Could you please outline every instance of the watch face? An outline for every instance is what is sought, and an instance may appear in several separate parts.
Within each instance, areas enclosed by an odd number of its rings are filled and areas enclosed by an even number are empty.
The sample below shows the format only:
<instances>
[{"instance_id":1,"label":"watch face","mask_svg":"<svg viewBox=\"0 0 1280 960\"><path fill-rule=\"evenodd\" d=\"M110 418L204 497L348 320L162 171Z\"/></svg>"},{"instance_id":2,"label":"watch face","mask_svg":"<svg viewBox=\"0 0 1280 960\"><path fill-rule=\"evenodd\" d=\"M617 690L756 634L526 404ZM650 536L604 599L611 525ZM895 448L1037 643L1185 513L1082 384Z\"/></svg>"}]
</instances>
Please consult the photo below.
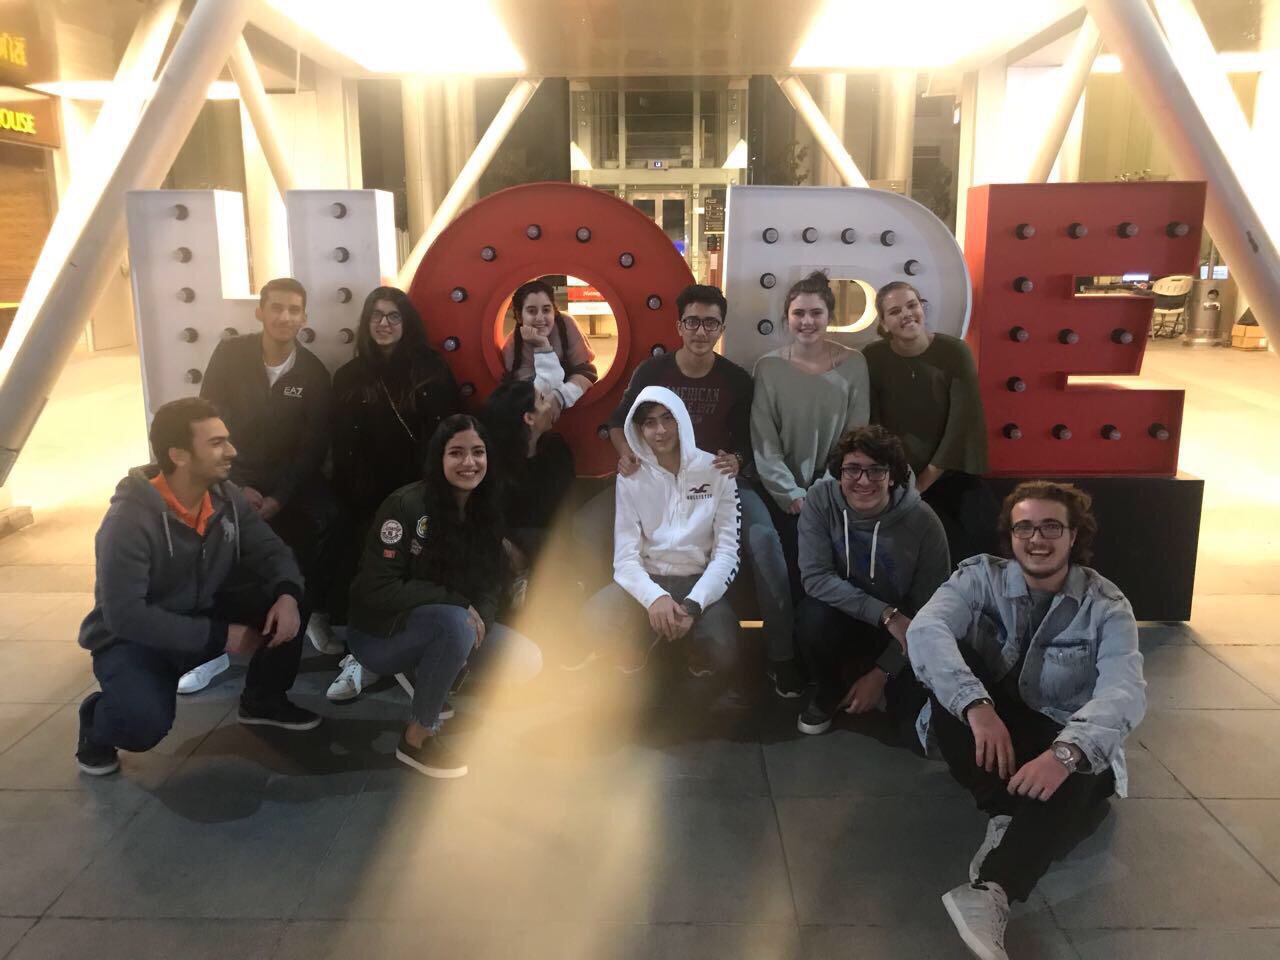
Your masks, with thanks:
<instances>
[{"instance_id":1,"label":"watch face","mask_svg":"<svg viewBox=\"0 0 1280 960\"><path fill-rule=\"evenodd\" d=\"M1070 768L1075 766L1074 754L1067 746L1059 745L1054 747L1053 751L1055 758Z\"/></svg>"}]
</instances>

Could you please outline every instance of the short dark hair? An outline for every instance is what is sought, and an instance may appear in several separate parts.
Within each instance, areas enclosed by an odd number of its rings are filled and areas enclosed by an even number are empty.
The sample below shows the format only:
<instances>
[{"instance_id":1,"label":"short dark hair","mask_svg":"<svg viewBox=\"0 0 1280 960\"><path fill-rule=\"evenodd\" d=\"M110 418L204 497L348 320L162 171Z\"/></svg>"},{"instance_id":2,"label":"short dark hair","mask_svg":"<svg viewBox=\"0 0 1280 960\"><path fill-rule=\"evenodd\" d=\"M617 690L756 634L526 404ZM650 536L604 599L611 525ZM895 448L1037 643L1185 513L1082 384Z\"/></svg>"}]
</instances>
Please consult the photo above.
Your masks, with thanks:
<instances>
[{"instance_id":1,"label":"short dark hair","mask_svg":"<svg viewBox=\"0 0 1280 960\"><path fill-rule=\"evenodd\" d=\"M669 406L657 401L646 401L638 404L631 416L631 422L637 426L641 426L655 407L660 407L666 409L674 415Z\"/></svg>"},{"instance_id":2,"label":"short dark hair","mask_svg":"<svg viewBox=\"0 0 1280 960\"><path fill-rule=\"evenodd\" d=\"M861 452L877 463L889 467L891 484L895 486L906 485L909 469L904 447L899 437L879 425L870 425L851 429L842 435L828 459L827 468L832 475L839 479L844 458L851 453Z\"/></svg>"},{"instance_id":3,"label":"short dark hair","mask_svg":"<svg viewBox=\"0 0 1280 960\"><path fill-rule=\"evenodd\" d=\"M1079 564L1088 563L1092 557L1092 543L1097 532L1097 523L1091 511L1092 499L1088 493L1071 484L1040 480L1021 482L1005 497L1001 509L998 527L1006 554L1012 556L1011 532L1012 528L1011 513L1015 505L1026 500L1046 500L1063 504L1068 509L1068 527L1076 533L1076 540L1071 552L1070 561Z\"/></svg>"},{"instance_id":4,"label":"short dark hair","mask_svg":"<svg viewBox=\"0 0 1280 960\"><path fill-rule=\"evenodd\" d=\"M282 277L270 280L260 289L259 307L265 306L269 294L273 292L287 292L301 295L303 308L305 311L307 300L307 290L297 279L290 277Z\"/></svg>"},{"instance_id":5,"label":"short dark hair","mask_svg":"<svg viewBox=\"0 0 1280 960\"><path fill-rule=\"evenodd\" d=\"M177 468L168 453L171 447L191 451L193 436L192 424L220 417L220 413L214 404L200 397L186 397L163 404L156 412L149 429L149 439L156 461L164 474L169 475Z\"/></svg>"},{"instance_id":6,"label":"short dark hair","mask_svg":"<svg viewBox=\"0 0 1280 960\"><path fill-rule=\"evenodd\" d=\"M829 315L834 314L835 308L835 297L830 285L829 277L824 271L815 270L793 285L788 291L784 301L784 317L788 314L791 302L797 297L803 294L815 294L819 296L827 307Z\"/></svg>"},{"instance_id":7,"label":"short dark hair","mask_svg":"<svg viewBox=\"0 0 1280 960\"><path fill-rule=\"evenodd\" d=\"M716 286L700 284L691 284L683 289L677 296L675 303L678 321L682 316L686 307L691 303L714 305L719 308L722 319L727 319L727 301L722 291Z\"/></svg>"},{"instance_id":8,"label":"short dark hair","mask_svg":"<svg viewBox=\"0 0 1280 960\"><path fill-rule=\"evenodd\" d=\"M893 281L882 286L876 293L874 304L877 321L876 332L882 339L888 339L889 335L883 326L883 301L888 294L900 290L909 290L916 295L922 306L927 305L928 301L923 298L918 289L908 282L904 281Z\"/></svg>"}]
</instances>

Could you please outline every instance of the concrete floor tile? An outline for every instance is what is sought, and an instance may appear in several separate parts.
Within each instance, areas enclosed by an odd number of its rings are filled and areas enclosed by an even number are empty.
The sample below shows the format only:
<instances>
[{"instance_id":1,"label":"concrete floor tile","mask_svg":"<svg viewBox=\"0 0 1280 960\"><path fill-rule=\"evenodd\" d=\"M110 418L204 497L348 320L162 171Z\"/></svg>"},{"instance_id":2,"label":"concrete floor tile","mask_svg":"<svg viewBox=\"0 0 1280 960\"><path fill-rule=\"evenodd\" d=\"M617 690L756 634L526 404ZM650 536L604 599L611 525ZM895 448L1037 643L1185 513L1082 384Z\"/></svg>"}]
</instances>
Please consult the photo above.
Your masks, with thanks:
<instances>
[{"instance_id":1,"label":"concrete floor tile","mask_svg":"<svg viewBox=\"0 0 1280 960\"><path fill-rule=\"evenodd\" d=\"M1280 800L1211 800L1204 803L1242 845L1275 877L1280 878Z\"/></svg>"},{"instance_id":2,"label":"concrete floor tile","mask_svg":"<svg viewBox=\"0 0 1280 960\"><path fill-rule=\"evenodd\" d=\"M89 653L73 643L26 642L6 640L0 642L0 703L31 702L68 702L93 683L92 665Z\"/></svg>"},{"instance_id":3,"label":"concrete floor tile","mask_svg":"<svg viewBox=\"0 0 1280 960\"><path fill-rule=\"evenodd\" d=\"M1227 706L1239 709L1277 709L1276 701L1198 645L1169 644L1144 651L1144 675L1147 682L1148 710L1179 708L1219 708Z\"/></svg>"},{"instance_id":4,"label":"concrete floor tile","mask_svg":"<svg viewBox=\"0 0 1280 960\"><path fill-rule=\"evenodd\" d=\"M121 752L121 773L105 778L89 777L80 773L74 761L79 725L77 701L62 707L27 736L0 755L0 785L13 788L47 790L94 790L100 792L153 789L161 784L196 746L219 722L229 709L225 704L191 705L180 704L173 729L155 748L144 753Z\"/></svg>"},{"instance_id":5,"label":"concrete floor tile","mask_svg":"<svg viewBox=\"0 0 1280 960\"><path fill-rule=\"evenodd\" d=\"M161 792L154 803L128 826L64 892L48 913L58 917L132 918L284 919L291 915L326 854L331 839L349 812L352 800L343 796L299 803L255 797L223 797L210 790L197 805L189 794Z\"/></svg>"},{"instance_id":6,"label":"concrete floor tile","mask_svg":"<svg viewBox=\"0 0 1280 960\"><path fill-rule=\"evenodd\" d=\"M1191 795L1162 764L1147 749L1137 742L1136 737L1130 737L1125 746L1125 750L1129 779L1129 797L1134 798L1187 798Z\"/></svg>"},{"instance_id":7,"label":"concrete floor tile","mask_svg":"<svg viewBox=\"0 0 1280 960\"><path fill-rule=\"evenodd\" d=\"M96 857L145 802L140 796L125 798L63 792L0 790L0 914L11 916L39 916Z\"/></svg>"},{"instance_id":8,"label":"concrete floor tile","mask_svg":"<svg viewBox=\"0 0 1280 960\"><path fill-rule=\"evenodd\" d=\"M58 643L78 649L79 632L84 619L93 607L92 594L71 593L66 595L66 602L53 609L42 614L9 634L8 639L26 641Z\"/></svg>"},{"instance_id":9,"label":"concrete floor tile","mask_svg":"<svg viewBox=\"0 0 1280 960\"><path fill-rule=\"evenodd\" d=\"M6 960L137 960L141 958L181 958L185 960L216 960L232 956L240 960L270 960L284 926L278 922L207 920L114 920L45 918L29 931L18 947Z\"/></svg>"},{"instance_id":10,"label":"concrete floor tile","mask_svg":"<svg viewBox=\"0 0 1280 960\"><path fill-rule=\"evenodd\" d=\"M469 960L513 960L519 941L518 935L509 929L495 929L495 924L484 924L428 927L424 923L347 920L325 920L321 921L294 921L286 925L272 960L350 960L354 957L367 957L382 960L421 960L425 957L462 958Z\"/></svg>"},{"instance_id":11,"label":"concrete floor tile","mask_svg":"<svg viewBox=\"0 0 1280 960\"><path fill-rule=\"evenodd\" d=\"M1143 745L1195 796L1203 798L1280 798L1280 710L1171 710L1151 712L1131 737Z\"/></svg>"},{"instance_id":12,"label":"concrete floor tile","mask_svg":"<svg viewBox=\"0 0 1280 960\"><path fill-rule=\"evenodd\" d=\"M1199 960L1271 960L1280 955L1280 929L1244 929L1217 931L1180 929L1176 930L1110 930L1070 931L1070 938L1081 960Z\"/></svg>"},{"instance_id":13,"label":"concrete floor tile","mask_svg":"<svg viewBox=\"0 0 1280 960\"><path fill-rule=\"evenodd\" d=\"M912 925L905 927L865 926L807 926L801 928L801 960L847 960L853 956L862 960L895 960L899 958L927 958L931 960L969 960L972 956L952 927L940 901L920 906L934 908L942 915L945 925L935 926ZM1024 960L1079 960L1065 934L1055 926L1046 913L1013 917L1006 932L1006 945L1009 955Z\"/></svg>"},{"instance_id":14,"label":"concrete floor tile","mask_svg":"<svg viewBox=\"0 0 1280 960\"><path fill-rule=\"evenodd\" d=\"M1249 682L1261 689L1280 705L1280 645L1267 646L1217 645L1210 648L1213 655Z\"/></svg>"},{"instance_id":15,"label":"concrete floor tile","mask_svg":"<svg viewBox=\"0 0 1280 960\"><path fill-rule=\"evenodd\" d=\"M574 923L536 926L522 932L519 943L512 955L512 960L673 960L677 958L697 958L701 960L797 960L800 956L800 934L793 924L752 923L736 924L692 923L673 924Z\"/></svg>"},{"instance_id":16,"label":"concrete floor tile","mask_svg":"<svg viewBox=\"0 0 1280 960\"><path fill-rule=\"evenodd\" d=\"M68 601L68 595L56 593L10 593L0 593L0 639L8 639L12 634L36 619L57 609Z\"/></svg>"},{"instance_id":17,"label":"concrete floor tile","mask_svg":"<svg viewBox=\"0 0 1280 960\"><path fill-rule=\"evenodd\" d=\"M1280 645L1280 631L1276 628L1280 620L1280 593L1249 593L1237 579L1232 584L1230 590L1223 594L1203 594L1198 590L1193 602L1191 626L1200 643L1219 645ZM1272 578L1269 589L1274 590L1277 580Z\"/></svg>"},{"instance_id":18,"label":"concrete floor tile","mask_svg":"<svg viewBox=\"0 0 1280 960\"><path fill-rule=\"evenodd\" d=\"M22 938L35 923L33 918L0 918L0 957L9 957L9 952Z\"/></svg>"},{"instance_id":19,"label":"concrete floor tile","mask_svg":"<svg viewBox=\"0 0 1280 960\"><path fill-rule=\"evenodd\" d=\"M4 752L43 723L60 708L56 703L24 704L12 704L0 703L0 753ZM0 776L0 786L12 786L6 783Z\"/></svg>"},{"instance_id":20,"label":"concrete floor tile","mask_svg":"<svg viewBox=\"0 0 1280 960\"><path fill-rule=\"evenodd\" d=\"M466 780L433 783L434 789L418 794L365 794L356 803L298 916L305 918L418 918L424 922L487 923L493 903L501 903L506 917L538 921L588 919L636 922L791 922L794 918L772 804L765 798L672 796L653 784L602 803L592 797L490 791Z\"/></svg>"},{"instance_id":21,"label":"concrete floor tile","mask_svg":"<svg viewBox=\"0 0 1280 960\"><path fill-rule=\"evenodd\" d=\"M91 562L72 564L6 564L0 560L0 593L79 592L91 592L94 588L96 577L95 565Z\"/></svg>"},{"instance_id":22,"label":"concrete floor tile","mask_svg":"<svg viewBox=\"0 0 1280 960\"><path fill-rule=\"evenodd\" d=\"M982 840L986 821L968 797L958 796L946 798L906 797L875 799L778 799L777 804L781 833L801 924L849 924L867 926L949 925L944 909L933 909L940 896L965 878L970 858Z\"/></svg>"},{"instance_id":23,"label":"concrete floor tile","mask_svg":"<svg viewBox=\"0 0 1280 960\"><path fill-rule=\"evenodd\" d=\"M1280 884L1266 874L1196 800L1113 800L1110 813L1098 829L1051 869L1037 888L1052 906L1053 914L1064 929L1164 927L1234 928L1274 924L1280 915Z\"/></svg>"},{"instance_id":24,"label":"concrete floor tile","mask_svg":"<svg viewBox=\"0 0 1280 960\"><path fill-rule=\"evenodd\" d=\"M881 717L839 721L839 727L821 736L796 735L790 740L768 744L763 747L772 794L776 797L854 796L859 797L921 796L961 797L961 793L944 763L928 760L892 740L886 742L873 734L872 729L891 736L886 724L875 724Z\"/></svg>"}]
</instances>

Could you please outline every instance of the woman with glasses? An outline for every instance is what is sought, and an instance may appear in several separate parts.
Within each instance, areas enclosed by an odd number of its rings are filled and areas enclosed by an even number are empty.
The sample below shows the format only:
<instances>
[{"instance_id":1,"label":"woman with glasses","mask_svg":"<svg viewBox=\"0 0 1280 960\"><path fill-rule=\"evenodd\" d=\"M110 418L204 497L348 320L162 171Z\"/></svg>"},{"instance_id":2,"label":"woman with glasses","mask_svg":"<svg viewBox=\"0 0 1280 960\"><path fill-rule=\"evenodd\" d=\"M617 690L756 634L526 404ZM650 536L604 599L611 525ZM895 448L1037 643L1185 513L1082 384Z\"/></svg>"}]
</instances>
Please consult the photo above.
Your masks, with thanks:
<instances>
[{"instance_id":1,"label":"woman with glasses","mask_svg":"<svg viewBox=\"0 0 1280 960\"><path fill-rule=\"evenodd\" d=\"M917 489L938 515L946 529L952 557L957 561L995 549L996 500L979 476L987 470L987 435L975 364L964 341L927 329L925 303L913 285L898 280L879 289L876 298L879 340L864 349L871 383L871 422L883 425L902 439L909 462L917 478Z\"/></svg>"},{"instance_id":2,"label":"woman with glasses","mask_svg":"<svg viewBox=\"0 0 1280 960\"><path fill-rule=\"evenodd\" d=\"M394 490L421 478L423 460L432 434L442 420L462 409L455 379L441 355L427 344L422 319L403 291L387 286L375 288L364 301L356 336L356 355L334 375L333 480L348 519L348 535L335 580L342 587L334 593L345 596L369 522L384 499ZM334 701L352 700L377 679L349 655L327 694ZM334 620L345 623L345 601Z\"/></svg>"},{"instance_id":3,"label":"woman with glasses","mask_svg":"<svg viewBox=\"0 0 1280 960\"><path fill-rule=\"evenodd\" d=\"M513 295L512 305L516 320L516 327L501 348L507 380L530 380L552 400L555 419L562 411L574 405L598 378L593 352L575 322L559 313L555 306L553 288L542 280L534 280L520 286Z\"/></svg>"},{"instance_id":4,"label":"woman with glasses","mask_svg":"<svg viewBox=\"0 0 1280 960\"><path fill-rule=\"evenodd\" d=\"M780 537L790 576L793 599L802 594L797 556L797 521L811 484L823 474L832 449L847 430L867 424L870 412L867 365L860 352L827 338L826 333L836 303L827 275L816 270L792 286L785 297L784 308L790 343L759 358L754 369L755 390L751 418L752 442L759 476L770 497L772 516Z\"/></svg>"},{"instance_id":5,"label":"woman with glasses","mask_svg":"<svg viewBox=\"0 0 1280 960\"><path fill-rule=\"evenodd\" d=\"M901 441L880 426L853 429L839 440L827 464L830 474L810 486L799 521L800 565L806 594L797 611L797 636L816 690L796 724L803 734L820 734L829 729L837 713L864 714L883 705L908 743L927 694L913 673L906 655L906 633L913 617L951 573L948 547L941 523L917 492Z\"/></svg>"}]
</instances>

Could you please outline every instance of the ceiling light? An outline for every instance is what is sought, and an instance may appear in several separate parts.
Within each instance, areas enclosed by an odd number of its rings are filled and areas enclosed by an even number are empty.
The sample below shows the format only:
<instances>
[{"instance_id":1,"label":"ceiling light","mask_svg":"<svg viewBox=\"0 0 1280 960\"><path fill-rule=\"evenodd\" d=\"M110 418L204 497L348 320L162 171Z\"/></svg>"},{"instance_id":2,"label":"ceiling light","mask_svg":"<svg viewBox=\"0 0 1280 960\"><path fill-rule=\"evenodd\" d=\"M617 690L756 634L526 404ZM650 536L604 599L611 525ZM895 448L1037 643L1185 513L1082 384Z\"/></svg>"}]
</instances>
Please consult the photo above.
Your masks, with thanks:
<instances>
[{"instance_id":1,"label":"ceiling light","mask_svg":"<svg viewBox=\"0 0 1280 960\"><path fill-rule=\"evenodd\" d=\"M1080 0L969 0L901 0L888 4L874 0L827 0L791 63L792 69L857 71L863 70L940 68L971 61L981 62L999 56L1082 7Z\"/></svg>"},{"instance_id":2,"label":"ceiling light","mask_svg":"<svg viewBox=\"0 0 1280 960\"><path fill-rule=\"evenodd\" d=\"M355 6L348 0L267 0L268 5L328 46L372 73L439 75L502 75L523 74L527 67L489 0L362 0Z\"/></svg>"}]
</instances>

